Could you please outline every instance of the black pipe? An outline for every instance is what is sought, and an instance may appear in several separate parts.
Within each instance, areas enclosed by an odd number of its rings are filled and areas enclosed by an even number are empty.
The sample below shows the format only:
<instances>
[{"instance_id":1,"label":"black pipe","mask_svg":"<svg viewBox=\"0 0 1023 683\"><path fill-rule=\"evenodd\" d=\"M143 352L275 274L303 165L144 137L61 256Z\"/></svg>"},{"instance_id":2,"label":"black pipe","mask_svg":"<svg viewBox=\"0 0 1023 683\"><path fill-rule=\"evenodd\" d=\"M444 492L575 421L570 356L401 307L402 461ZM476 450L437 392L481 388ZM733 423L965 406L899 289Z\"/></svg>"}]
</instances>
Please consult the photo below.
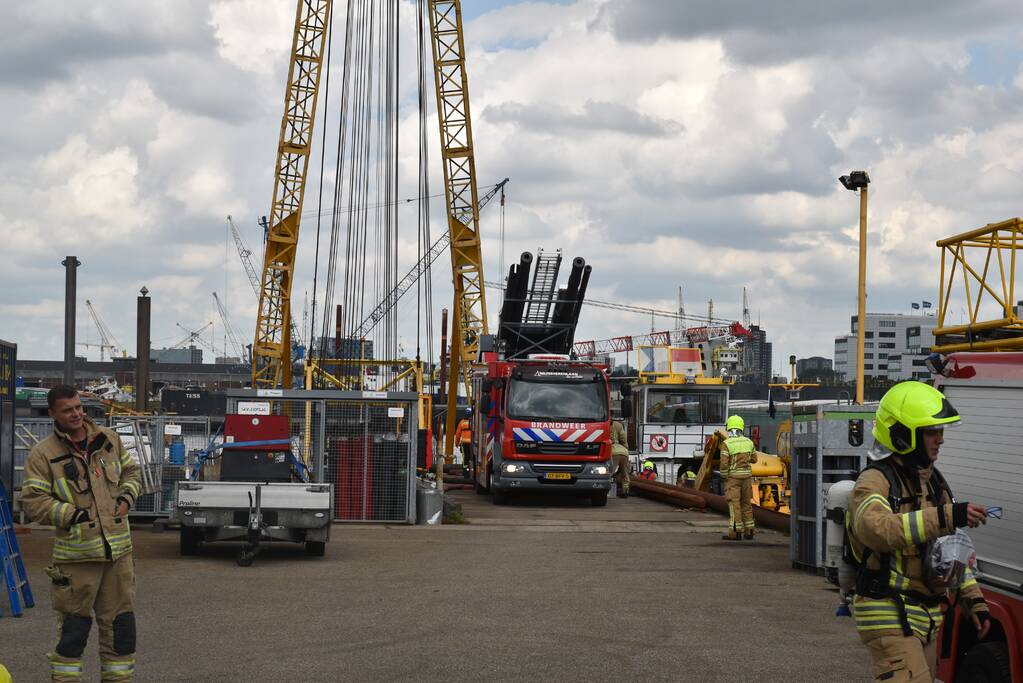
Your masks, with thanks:
<instances>
[{"instance_id":1,"label":"black pipe","mask_svg":"<svg viewBox=\"0 0 1023 683\"><path fill-rule=\"evenodd\" d=\"M137 300L137 333L136 356L135 409L141 412L146 412L148 404L150 367L150 341L151 299L147 297L148 289L143 287Z\"/></svg>"},{"instance_id":2,"label":"black pipe","mask_svg":"<svg viewBox=\"0 0 1023 683\"><path fill-rule=\"evenodd\" d=\"M65 310L63 383L67 385L74 385L75 381L74 365L75 361L76 335L76 321L77 269L81 264L76 256L68 256L61 262L65 269Z\"/></svg>"},{"instance_id":3,"label":"black pipe","mask_svg":"<svg viewBox=\"0 0 1023 683\"><path fill-rule=\"evenodd\" d=\"M521 324L525 300L529 284L529 277L533 256L530 252L522 252L517 269L513 266L506 289L504 306L502 308L501 325L517 325Z\"/></svg>"},{"instance_id":4,"label":"black pipe","mask_svg":"<svg viewBox=\"0 0 1023 683\"><path fill-rule=\"evenodd\" d=\"M586 265L584 269L571 319L571 325L568 343L570 349L574 343L574 338L578 323L579 318L584 301L590 275L592 271L592 266Z\"/></svg>"},{"instance_id":5,"label":"black pipe","mask_svg":"<svg viewBox=\"0 0 1023 683\"><path fill-rule=\"evenodd\" d=\"M577 256L572 262L572 266L567 288L559 291L557 301L552 319L553 324L564 325L570 323L576 300L579 286L585 266L585 260Z\"/></svg>"}]
</instances>

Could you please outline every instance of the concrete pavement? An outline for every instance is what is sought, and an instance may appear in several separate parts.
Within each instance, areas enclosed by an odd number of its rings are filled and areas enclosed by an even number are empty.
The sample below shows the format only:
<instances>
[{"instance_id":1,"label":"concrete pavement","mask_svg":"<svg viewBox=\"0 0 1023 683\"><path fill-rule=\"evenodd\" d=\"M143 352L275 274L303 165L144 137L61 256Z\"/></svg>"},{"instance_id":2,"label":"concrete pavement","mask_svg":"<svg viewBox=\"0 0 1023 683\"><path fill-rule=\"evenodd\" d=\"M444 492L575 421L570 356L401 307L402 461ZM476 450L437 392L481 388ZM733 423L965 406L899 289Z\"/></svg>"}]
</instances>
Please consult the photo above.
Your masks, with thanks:
<instances>
[{"instance_id":1,"label":"concrete pavement","mask_svg":"<svg viewBox=\"0 0 1023 683\"><path fill-rule=\"evenodd\" d=\"M725 543L720 538L725 522L716 514L681 511L643 499L611 500L606 508L539 497L500 507L468 491L454 492L471 524L436 527L337 525L325 558L306 558L299 548L281 545L259 556L252 568L237 567L232 546L209 547L200 557L178 557L176 532L156 533L139 524L134 531L137 560L139 645L137 681L348 681L435 680L566 681L643 680L654 681L869 680L869 661L850 620L833 617L838 595L820 578L790 569L787 537L765 531L755 542ZM54 645L54 626L45 574L53 534L38 530L21 538L38 604L21 619L0 618L0 659L19 682L46 680L45 652ZM86 653L86 680L99 680L95 630Z\"/></svg>"}]
</instances>

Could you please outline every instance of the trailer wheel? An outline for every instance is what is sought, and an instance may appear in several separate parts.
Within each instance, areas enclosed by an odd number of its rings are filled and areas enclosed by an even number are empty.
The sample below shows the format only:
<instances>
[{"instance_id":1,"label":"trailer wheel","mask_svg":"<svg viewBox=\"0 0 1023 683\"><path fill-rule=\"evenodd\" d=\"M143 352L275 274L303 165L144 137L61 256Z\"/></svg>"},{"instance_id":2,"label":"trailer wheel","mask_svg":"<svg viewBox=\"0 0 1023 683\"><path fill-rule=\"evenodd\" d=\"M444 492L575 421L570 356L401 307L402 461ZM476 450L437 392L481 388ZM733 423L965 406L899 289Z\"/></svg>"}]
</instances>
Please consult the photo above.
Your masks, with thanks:
<instances>
[{"instance_id":1,"label":"trailer wheel","mask_svg":"<svg viewBox=\"0 0 1023 683\"><path fill-rule=\"evenodd\" d=\"M956 680L971 683L1010 683L1011 677L1008 647L1005 642L984 642L976 645L969 650L956 676Z\"/></svg>"},{"instance_id":2,"label":"trailer wheel","mask_svg":"<svg viewBox=\"0 0 1023 683\"><path fill-rule=\"evenodd\" d=\"M198 554L200 539L200 532L197 528L182 525L180 529L180 540L179 547L180 555L185 556L193 556Z\"/></svg>"},{"instance_id":3,"label":"trailer wheel","mask_svg":"<svg viewBox=\"0 0 1023 683\"><path fill-rule=\"evenodd\" d=\"M591 495L591 502L593 506L600 507L606 506L608 501L608 491L602 491L601 492L595 493Z\"/></svg>"}]
</instances>

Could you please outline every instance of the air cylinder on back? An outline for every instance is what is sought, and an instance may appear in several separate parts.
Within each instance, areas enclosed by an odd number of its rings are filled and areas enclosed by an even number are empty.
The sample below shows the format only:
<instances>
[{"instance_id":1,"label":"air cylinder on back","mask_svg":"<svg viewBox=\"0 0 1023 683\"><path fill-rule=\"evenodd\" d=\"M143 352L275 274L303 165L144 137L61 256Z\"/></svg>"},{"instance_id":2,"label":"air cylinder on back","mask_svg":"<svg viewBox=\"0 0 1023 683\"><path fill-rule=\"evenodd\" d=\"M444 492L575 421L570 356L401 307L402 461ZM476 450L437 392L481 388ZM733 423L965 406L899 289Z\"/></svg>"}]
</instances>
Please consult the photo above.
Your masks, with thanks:
<instances>
[{"instance_id":1,"label":"air cylinder on back","mask_svg":"<svg viewBox=\"0 0 1023 683\"><path fill-rule=\"evenodd\" d=\"M832 484L825 497L826 517L827 522L826 533L825 567L829 580L838 585L844 597L853 591L856 579L856 566L844 555L845 521L855 484L854 480L844 480Z\"/></svg>"}]
</instances>

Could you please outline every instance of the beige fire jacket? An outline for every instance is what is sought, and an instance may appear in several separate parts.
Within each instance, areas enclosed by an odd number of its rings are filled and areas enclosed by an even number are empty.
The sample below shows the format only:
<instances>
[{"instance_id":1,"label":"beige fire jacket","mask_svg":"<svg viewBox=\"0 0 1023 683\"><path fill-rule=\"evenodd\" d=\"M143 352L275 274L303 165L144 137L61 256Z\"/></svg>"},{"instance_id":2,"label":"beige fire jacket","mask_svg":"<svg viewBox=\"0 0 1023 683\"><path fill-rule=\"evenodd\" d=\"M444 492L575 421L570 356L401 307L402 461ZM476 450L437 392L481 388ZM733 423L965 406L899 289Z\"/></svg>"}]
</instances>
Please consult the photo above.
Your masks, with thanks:
<instances>
[{"instance_id":1,"label":"beige fire jacket","mask_svg":"<svg viewBox=\"0 0 1023 683\"><path fill-rule=\"evenodd\" d=\"M866 566L872 569L881 569L881 553L891 554L892 571L888 584L901 593L929 596L931 604L912 598L906 600L909 625L922 640L930 641L941 618L940 609L933 602L943 596L926 584L920 549L929 541L954 532L952 501L944 490L939 502L932 501L927 494L927 483L931 476L931 468L913 471L911 476L906 468L900 468L904 483L898 496L907 500L894 511L891 506L888 480L883 473L875 469L867 469L859 475L852 494L847 522L850 544L857 559L862 561L869 547ZM869 638L893 635L902 628L895 601L871 599L858 595L852 607L861 636ZM988 609L972 571L968 570L959 588L960 605L970 613L978 613ZM911 497L919 500L915 505Z\"/></svg>"},{"instance_id":2,"label":"beige fire jacket","mask_svg":"<svg viewBox=\"0 0 1023 683\"><path fill-rule=\"evenodd\" d=\"M128 519L117 515L118 498L123 498L132 507L141 492L141 469L126 450L116 432L98 426L86 417L87 438L85 452L81 452L68 436L55 427L53 433L33 448L26 462L22 501L30 517L38 523L55 525L56 531L53 553L53 562L111 561L131 552L132 546ZM86 511L89 517L78 523L71 523L80 509Z\"/></svg>"}]
</instances>

